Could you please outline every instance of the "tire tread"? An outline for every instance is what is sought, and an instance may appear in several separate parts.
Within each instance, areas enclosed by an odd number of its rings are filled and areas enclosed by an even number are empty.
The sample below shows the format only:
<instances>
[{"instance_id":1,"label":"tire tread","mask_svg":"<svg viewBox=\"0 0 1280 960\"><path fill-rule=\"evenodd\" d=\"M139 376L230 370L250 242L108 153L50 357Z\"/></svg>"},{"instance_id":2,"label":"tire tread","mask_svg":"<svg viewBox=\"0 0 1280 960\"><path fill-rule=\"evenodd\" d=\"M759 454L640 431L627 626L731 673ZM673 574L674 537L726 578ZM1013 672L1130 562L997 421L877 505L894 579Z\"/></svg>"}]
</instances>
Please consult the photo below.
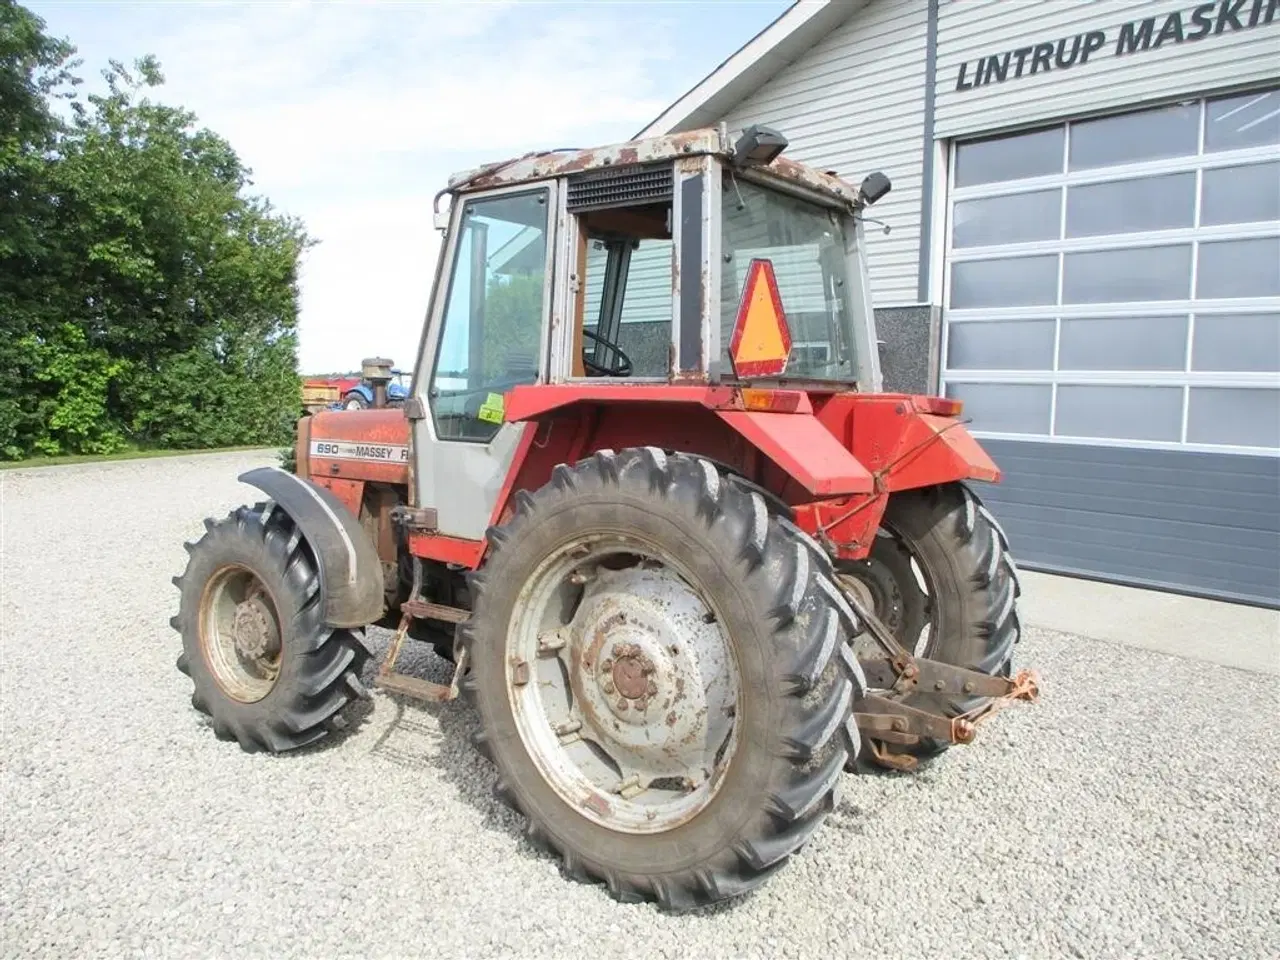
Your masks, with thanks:
<instances>
[{"instance_id":1,"label":"tire tread","mask_svg":"<svg viewBox=\"0 0 1280 960\"><path fill-rule=\"evenodd\" d=\"M837 637L853 614L836 608L831 560L780 512L767 509L769 501L758 488L696 456L644 447L619 451L599 451L572 466L558 465L545 488L516 494L517 509L504 528L511 535L495 543L486 560L487 569L538 520L541 504L611 487L627 497L661 498L685 509L713 535L738 537L726 549L771 597L761 605L776 641L771 667L785 712L775 747L775 782L733 843L718 856L689 868L642 877L604 867L560 842L546 823L534 829L560 857L564 874L580 881L603 884L613 898L624 902L655 901L668 912L679 912L748 893L784 865L808 840L835 803L835 792L850 753L858 748L849 738L852 703L866 691L857 663L835 654L845 646ZM488 579L479 571L469 578L474 614L456 633L461 647L471 648L496 630L485 622L491 605ZM471 740L481 754L499 768L494 790L502 801L526 817L510 774L494 747L494 731L485 728L485 711L480 709L482 729ZM479 709L481 689L472 674L461 685L466 697Z\"/></svg>"},{"instance_id":2,"label":"tire tread","mask_svg":"<svg viewBox=\"0 0 1280 960\"><path fill-rule=\"evenodd\" d=\"M184 638L176 669L193 680L192 707L208 717L218 739L234 740L247 752L287 752L313 744L344 726L344 712L350 704L368 697L359 675L372 656L361 630L328 627L324 622L318 568L309 546L288 514L269 501L236 508L221 521L205 518L205 533L189 546L187 571L173 580L182 594L178 612L169 625ZM206 670L192 670L192 659L198 655L198 591L188 592L182 588L193 568L202 566L226 545L228 538L256 541L292 595L296 608L291 623L293 634L290 641L300 665L292 701L275 704L271 713L243 710L221 692Z\"/></svg>"}]
</instances>

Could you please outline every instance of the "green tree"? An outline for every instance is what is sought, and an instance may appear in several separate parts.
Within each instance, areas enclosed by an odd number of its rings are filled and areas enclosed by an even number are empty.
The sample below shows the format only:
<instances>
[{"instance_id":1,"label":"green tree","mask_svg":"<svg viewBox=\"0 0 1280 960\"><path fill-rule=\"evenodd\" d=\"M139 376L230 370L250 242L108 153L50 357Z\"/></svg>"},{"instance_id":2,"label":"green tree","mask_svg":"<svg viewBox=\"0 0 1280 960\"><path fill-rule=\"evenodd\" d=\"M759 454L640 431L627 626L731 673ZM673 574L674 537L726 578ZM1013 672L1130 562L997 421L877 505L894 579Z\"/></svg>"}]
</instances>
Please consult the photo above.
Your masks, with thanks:
<instances>
[{"instance_id":1,"label":"green tree","mask_svg":"<svg viewBox=\"0 0 1280 960\"><path fill-rule=\"evenodd\" d=\"M43 25L11 0L0 0L1 51L26 45L26 53L5 59L6 85L29 93L27 114L44 109L44 121L26 120L29 164L15 174L29 207L24 230L1 222L0 257L22 264L25 280L0 291L9 344L0 391L0 452L11 457L30 452L92 452L126 443L183 448L285 441L301 405L297 370L298 260L311 243L300 221L277 213L266 199L249 194L250 174L227 141L199 125L191 112L153 101L145 94L164 81L157 62L148 56L129 69L114 60L104 73L105 91L71 101L71 120L59 124L49 104L59 85L72 85L66 64L71 46L44 38Z\"/></svg>"},{"instance_id":2,"label":"green tree","mask_svg":"<svg viewBox=\"0 0 1280 960\"><path fill-rule=\"evenodd\" d=\"M542 325L544 275L540 273L493 274L487 284L484 306L484 373L488 381L498 380L510 371L525 367L536 371Z\"/></svg>"},{"instance_id":3,"label":"green tree","mask_svg":"<svg viewBox=\"0 0 1280 960\"><path fill-rule=\"evenodd\" d=\"M60 291L50 278L49 267L59 257L52 221L55 210L49 178L51 157L63 128L52 107L56 99L69 96L77 81L72 75L71 44L45 36L43 22L12 0L0 0L0 456L15 457L33 448L48 414L40 414L34 370L39 362L32 345L58 329Z\"/></svg>"}]
</instances>

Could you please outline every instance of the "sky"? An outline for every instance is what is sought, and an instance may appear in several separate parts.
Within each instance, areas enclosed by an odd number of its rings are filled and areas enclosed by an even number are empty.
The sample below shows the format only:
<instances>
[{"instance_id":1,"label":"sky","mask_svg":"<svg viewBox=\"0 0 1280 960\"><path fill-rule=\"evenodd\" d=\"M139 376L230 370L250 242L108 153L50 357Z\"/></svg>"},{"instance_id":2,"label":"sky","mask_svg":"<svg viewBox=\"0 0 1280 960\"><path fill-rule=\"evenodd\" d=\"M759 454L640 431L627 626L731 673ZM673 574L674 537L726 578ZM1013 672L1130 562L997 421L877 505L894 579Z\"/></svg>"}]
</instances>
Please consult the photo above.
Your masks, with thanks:
<instances>
[{"instance_id":1,"label":"sky","mask_svg":"<svg viewBox=\"0 0 1280 960\"><path fill-rule=\"evenodd\" d=\"M90 86L110 58L128 63L148 53L157 56L166 81L151 96L195 112L199 123L226 137L253 173L251 192L268 197L279 210L300 217L318 244L305 255L301 270L300 367L303 374L357 369L362 357L385 355L404 368L412 366L429 298L439 237L432 225L432 201L451 173L538 149L602 145L628 139L791 5L789 0L518 0L254 0L115 2L104 0L23 0L53 35L70 39L84 63L79 72Z\"/></svg>"}]
</instances>

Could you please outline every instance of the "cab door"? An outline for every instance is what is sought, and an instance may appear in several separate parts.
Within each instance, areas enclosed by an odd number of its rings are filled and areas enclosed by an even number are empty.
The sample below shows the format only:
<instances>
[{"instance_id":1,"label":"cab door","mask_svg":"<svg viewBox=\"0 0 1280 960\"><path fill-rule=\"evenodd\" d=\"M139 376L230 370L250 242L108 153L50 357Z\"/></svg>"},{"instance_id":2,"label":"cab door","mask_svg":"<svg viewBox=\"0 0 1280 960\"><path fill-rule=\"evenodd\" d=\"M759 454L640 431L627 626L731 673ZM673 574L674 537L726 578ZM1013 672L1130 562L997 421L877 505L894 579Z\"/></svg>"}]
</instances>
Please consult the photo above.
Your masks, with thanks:
<instances>
[{"instance_id":1,"label":"cab door","mask_svg":"<svg viewBox=\"0 0 1280 960\"><path fill-rule=\"evenodd\" d=\"M516 386L546 381L548 329L553 275L556 184L550 183L472 194L455 204L413 389L425 415L413 422L413 469L417 505L436 508L439 534L476 540L482 539L524 430L537 428L531 423L503 423L503 394Z\"/></svg>"}]
</instances>

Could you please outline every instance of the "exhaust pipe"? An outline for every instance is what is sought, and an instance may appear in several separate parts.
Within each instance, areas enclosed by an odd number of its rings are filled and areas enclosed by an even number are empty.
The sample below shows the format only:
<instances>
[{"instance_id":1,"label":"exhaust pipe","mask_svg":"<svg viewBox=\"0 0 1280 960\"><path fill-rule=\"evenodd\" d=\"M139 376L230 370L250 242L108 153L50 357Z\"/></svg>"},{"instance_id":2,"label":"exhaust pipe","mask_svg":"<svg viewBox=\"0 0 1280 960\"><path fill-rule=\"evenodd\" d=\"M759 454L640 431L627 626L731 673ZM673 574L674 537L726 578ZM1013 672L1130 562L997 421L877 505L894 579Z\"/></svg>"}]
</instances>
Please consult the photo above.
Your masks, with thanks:
<instances>
[{"instance_id":1,"label":"exhaust pipe","mask_svg":"<svg viewBox=\"0 0 1280 960\"><path fill-rule=\"evenodd\" d=\"M383 408L387 406L388 386L392 378L392 361L387 358L367 358L362 361L362 377L371 384L373 395L373 408Z\"/></svg>"}]
</instances>

